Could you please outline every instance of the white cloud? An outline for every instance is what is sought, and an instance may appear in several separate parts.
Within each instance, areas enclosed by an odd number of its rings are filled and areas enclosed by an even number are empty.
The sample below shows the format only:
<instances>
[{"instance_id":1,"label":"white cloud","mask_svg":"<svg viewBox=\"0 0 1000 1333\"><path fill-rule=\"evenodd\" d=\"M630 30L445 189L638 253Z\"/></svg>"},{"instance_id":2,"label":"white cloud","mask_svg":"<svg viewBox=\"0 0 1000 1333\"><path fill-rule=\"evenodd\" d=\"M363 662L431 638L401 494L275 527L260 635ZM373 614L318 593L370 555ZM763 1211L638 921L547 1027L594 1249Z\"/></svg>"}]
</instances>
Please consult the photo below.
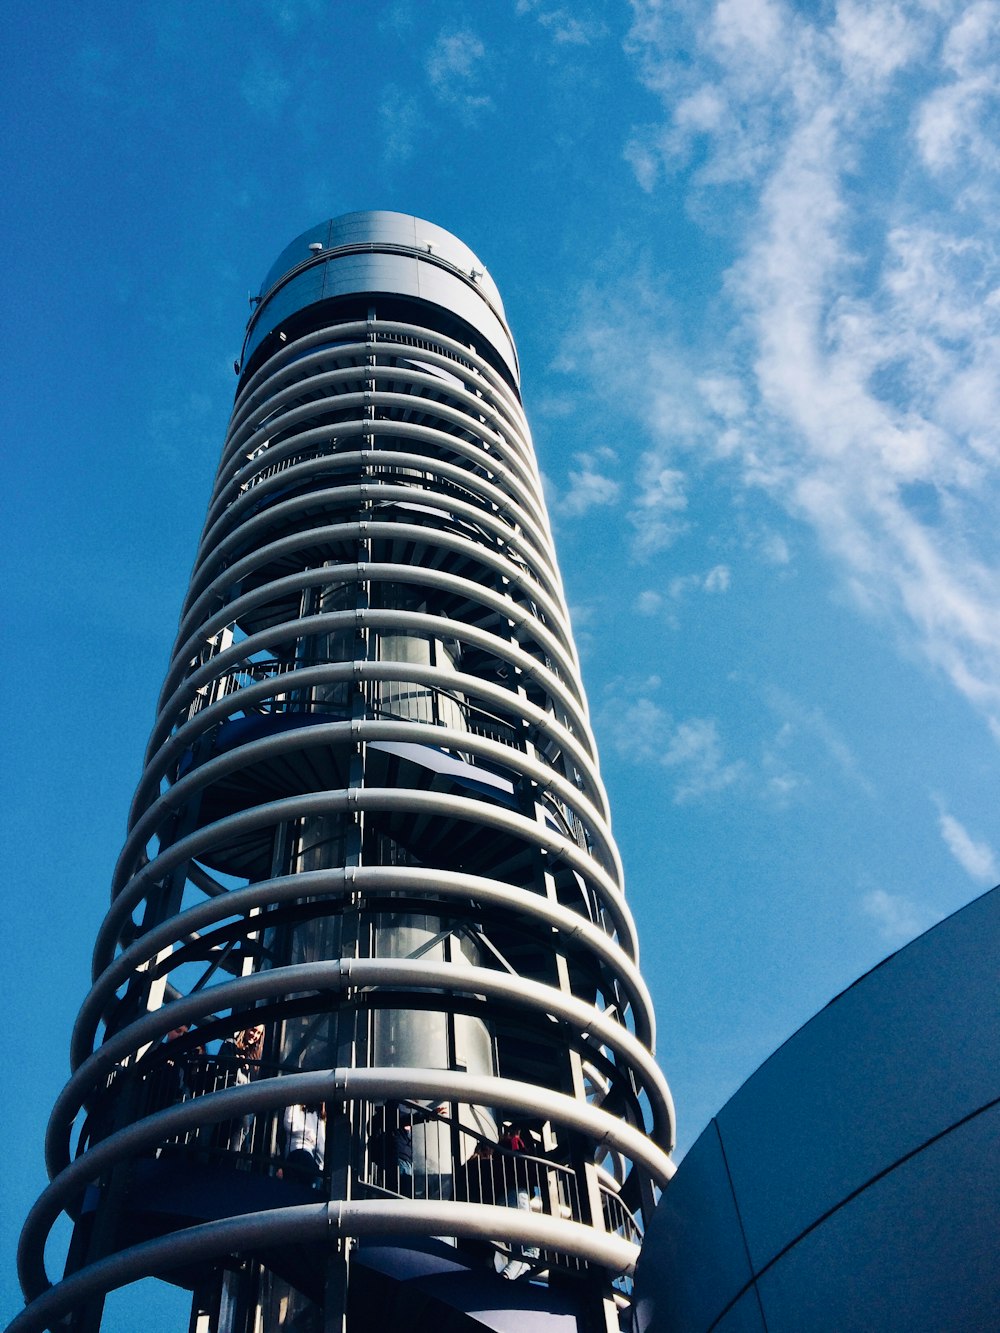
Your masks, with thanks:
<instances>
[{"instance_id":1,"label":"white cloud","mask_svg":"<svg viewBox=\"0 0 1000 1333\"><path fill-rule=\"evenodd\" d=\"M631 167L639 185L647 193L651 193L658 181L660 168L660 154L655 127L645 126L633 130L623 150L623 156Z\"/></svg>"},{"instance_id":2,"label":"white cloud","mask_svg":"<svg viewBox=\"0 0 1000 1333\"><path fill-rule=\"evenodd\" d=\"M385 159L390 163L401 162L412 158L424 129L424 119L417 99L408 91L396 85L388 84L383 87L378 111L380 128L380 141Z\"/></svg>"},{"instance_id":3,"label":"white cloud","mask_svg":"<svg viewBox=\"0 0 1000 1333\"><path fill-rule=\"evenodd\" d=\"M554 507L558 513L571 517L580 517L595 507L612 505L617 501L620 490L620 483L601 469L613 465L617 459L611 450L603 449L593 453L579 453L575 455L577 467L569 471L569 488L555 500Z\"/></svg>"},{"instance_id":4,"label":"white cloud","mask_svg":"<svg viewBox=\"0 0 1000 1333\"><path fill-rule=\"evenodd\" d=\"M647 455L640 463L640 476L638 493L628 518L635 532L633 550L638 558L646 558L672 544L689 526L683 515L688 506L685 474L676 468L662 466L653 455Z\"/></svg>"},{"instance_id":5,"label":"white cloud","mask_svg":"<svg viewBox=\"0 0 1000 1333\"><path fill-rule=\"evenodd\" d=\"M325 7L322 0L266 0L264 9L281 28L288 32L296 32L304 22L311 23L323 20Z\"/></svg>"},{"instance_id":6,"label":"white cloud","mask_svg":"<svg viewBox=\"0 0 1000 1333\"><path fill-rule=\"evenodd\" d=\"M442 31L433 45L426 61L427 76L433 92L443 102L454 105L467 113L474 113L491 105L491 99L487 92L478 91L482 84L486 48L481 39L468 29L450 32Z\"/></svg>"},{"instance_id":7,"label":"white cloud","mask_svg":"<svg viewBox=\"0 0 1000 1333\"><path fill-rule=\"evenodd\" d=\"M687 134L707 133L718 129L724 121L728 110L726 103L718 88L712 85L703 85L678 103L675 118L676 125Z\"/></svg>"},{"instance_id":8,"label":"white cloud","mask_svg":"<svg viewBox=\"0 0 1000 1333\"><path fill-rule=\"evenodd\" d=\"M780 810L786 809L791 805L793 798L800 794L803 789L808 786L808 781L801 775L789 770L778 773L773 773L765 779L764 794L765 798Z\"/></svg>"},{"instance_id":9,"label":"white cloud","mask_svg":"<svg viewBox=\"0 0 1000 1333\"><path fill-rule=\"evenodd\" d=\"M517 15L534 14L540 25L548 31L557 44L586 46L606 36L608 32L607 24L599 17L596 11L585 9L580 5L550 7L539 0L517 0L516 11Z\"/></svg>"},{"instance_id":10,"label":"white cloud","mask_svg":"<svg viewBox=\"0 0 1000 1333\"><path fill-rule=\"evenodd\" d=\"M668 712L647 696L631 697L626 693L611 699L606 715L606 727L614 747L618 753L637 762L659 762L669 741L672 729L672 720Z\"/></svg>"},{"instance_id":11,"label":"white cloud","mask_svg":"<svg viewBox=\"0 0 1000 1333\"><path fill-rule=\"evenodd\" d=\"M579 516L596 506L604 506L614 504L618 497L620 487L618 482L599 473L589 471L577 472L571 471L569 475L570 479L570 487L563 498L561 507L562 512L574 516Z\"/></svg>"},{"instance_id":12,"label":"white cloud","mask_svg":"<svg viewBox=\"0 0 1000 1333\"><path fill-rule=\"evenodd\" d=\"M943 55L944 63L959 76L971 73L974 69L995 64L1000 54L1000 18L994 0L979 0L959 9L957 20L948 33L944 47Z\"/></svg>"},{"instance_id":13,"label":"white cloud","mask_svg":"<svg viewBox=\"0 0 1000 1333\"><path fill-rule=\"evenodd\" d=\"M992 517L1000 497L1000 252L992 240L1000 190L1000 2L987 0L968 6L840 0L835 11L811 13L769 0L723 0L711 5L634 0L628 47L642 80L663 102L662 121L633 130L626 152L643 189L654 190L664 171L675 176L668 187L733 250L716 313L728 337L707 328L703 346L688 349L640 310L629 326L631 357L643 372L632 387L654 447L642 459L646 476L714 463L734 489L762 487L794 517L811 525L861 609L884 616L1000 729L1000 547ZM637 506L639 554L650 554L675 539L685 509L664 509L652 498ZM622 341L604 318L601 336L610 347ZM674 493L686 495L691 479L680 475Z\"/></svg>"},{"instance_id":14,"label":"white cloud","mask_svg":"<svg viewBox=\"0 0 1000 1333\"><path fill-rule=\"evenodd\" d=\"M812 786L810 779L790 763L788 753L796 738L796 728L789 722L784 722L772 741L763 747L761 769L764 782L762 793L765 802L779 810L786 810L796 801L800 800L808 793Z\"/></svg>"},{"instance_id":15,"label":"white cloud","mask_svg":"<svg viewBox=\"0 0 1000 1333\"><path fill-rule=\"evenodd\" d=\"M720 593L728 590L731 583L731 570L727 565L721 564L715 566L705 575L702 586L706 593Z\"/></svg>"},{"instance_id":16,"label":"white cloud","mask_svg":"<svg viewBox=\"0 0 1000 1333\"><path fill-rule=\"evenodd\" d=\"M662 606L663 601L662 594L654 590L647 589L640 592L635 603L635 608L638 613L644 616L651 616L656 614Z\"/></svg>"},{"instance_id":17,"label":"white cloud","mask_svg":"<svg viewBox=\"0 0 1000 1333\"><path fill-rule=\"evenodd\" d=\"M697 388L707 409L723 420L737 420L746 414L748 406L745 390L739 378L734 375L716 375L701 375L697 381Z\"/></svg>"},{"instance_id":18,"label":"white cloud","mask_svg":"<svg viewBox=\"0 0 1000 1333\"><path fill-rule=\"evenodd\" d=\"M780 723L774 735L762 745L759 762L728 755L717 718L694 716L678 719L657 701L662 680L654 676L641 682L616 680L609 685L600 715L600 731L617 753L633 762L665 770L672 785L672 800L678 804L703 799L733 788L743 799L754 798L771 810L781 812L806 801L829 780L829 768L817 762L817 757L831 759L837 771L866 796L874 796L874 787L861 771L851 748L821 710L804 706L788 694L770 687L763 692L766 701L779 715ZM634 608L641 614L660 615L671 605L660 593L647 589L640 593ZM920 929L932 922L924 917Z\"/></svg>"},{"instance_id":19,"label":"white cloud","mask_svg":"<svg viewBox=\"0 0 1000 1333\"><path fill-rule=\"evenodd\" d=\"M876 923L882 938L891 945L900 946L929 928L940 917L921 908L906 897L889 893L881 889L875 889L864 896L860 904L862 912Z\"/></svg>"},{"instance_id":20,"label":"white cloud","mask_svg":"<svg viewBox=\"0 0 1000 1333\"><path fill-rule=\"evenodd\" d=\"M577 377L575 392L578 405L588 390L601 410L612 410L616 418L631 417L658 445L643 451L632 463L632 477L622 477L621 492L632 534L630 553L642 562L673 545L689 528L688 474L679 464L679 454L699 438L704 413L691 376L671 352L669 324L673 311L660 282L642 262L635 262L625 280L615 280L613 292L590 286L580 294L581 310L572 332L553 363L553 370ZM660 445L661 434L670 444Z\"/></svg>"},{"instance_id":21,"label":"white cloud","mask_svg":"<svg viewBox=\"0 0 1000 1333\"><path fill-rule=\"evenodd\" d=\"M666 768L679 770L674 796L676 803L683 803L716 793L732 785L744 775L745 766L742 762L726 763L716 721L704 718L691 718L677 725L661 761Z\"/></svg>"},{"instance_id":22,"label":"white cloud","mask_svg":"<svg viewBox=\"0 0 1000 1333\"><path fill-rule=\"evenodd\" d=\"M942 837L954 858L970 877L980 883L992 885L1000 879L996 856L987 842L975 840L964 826L954 817L943 809L939 809L939 826Z\"/></svg>"},{"instance_id":23,"label":"white cloud","mask_svg":"<svg viewBox=\"0 0 1000 1333\"><path fill-rule=\"evenodd\" d=\"M784 744L796 736L805 736L817 740L845 777L867 795L874 796L874 787L861 770L854 752L838 729L819 707L805 705L786 691L770 686L765 692L767 702L783 720L781 735Z\"/></svg>"},{"instance_id":24,"label":"white cloud","mask_svg":"<svg viewBox=\"0 0 1000 1333\"><path fill-rule=\"evenodd\" d=\"M731 571L728 565L720 564L711 568L707 572L676 576L669 581L668 588L670 597L676 601L682 599L689 591L698 591L710 594L718 594L728 591L731 583Z\"/></svg>"},{"instance_id":25,"label":"white cloud","mask_svg":"<svg viewBox=\"0 0 1000 1333\"><path fill-rule=\"evenodd\" d=\"M920 26L915 15L906 12L906 6L877 0L862 4L855 0L839 0L832 32L841 66L848 79L855 81L885 80L911 61L920 48Z\"/></svg>"},{"instance_id":26,"label":"white cloud","mask_svg":"<svg viewBox=\"0 0 1000 1333\"><path fill-rule=\"evenodd\" d=\"M791 552L787 541L780 533L770 532L763 535L760 541L760 552L764 560L769 564L777 566L784 566L789 564L791 559Z\"/></svg>"},{"instance_id":27,"label":"white cloud","mask_svg":"<svg viewBox=\"0 0 1000 1333\"><path fill-rule=\"evenodd\" d=\"M677 721L648 695L661 684L655 677L640 687L638 694L616 683L604 713L604 725L615 749L630 760L660 766L669 772L673 786L673 801L681 804L714 795L739 782L746 774L746 765L741 761L727 761L716 719L693 717Z\"/></svg>"},{"instance_id":28,"label":"white cloud","mask_svg":"<svg viewBox=\"0 0 1000 1333\"><path fill-rule=\"evenodd\" d=\"M739 70L742 78L753 83L760 83L769 75L780 73L787 60L786 48L789 38L789 26L781 4L770 0L718 0L706 26L706 43L720 61L732 69Z\"/></svg>"}]
</instances>

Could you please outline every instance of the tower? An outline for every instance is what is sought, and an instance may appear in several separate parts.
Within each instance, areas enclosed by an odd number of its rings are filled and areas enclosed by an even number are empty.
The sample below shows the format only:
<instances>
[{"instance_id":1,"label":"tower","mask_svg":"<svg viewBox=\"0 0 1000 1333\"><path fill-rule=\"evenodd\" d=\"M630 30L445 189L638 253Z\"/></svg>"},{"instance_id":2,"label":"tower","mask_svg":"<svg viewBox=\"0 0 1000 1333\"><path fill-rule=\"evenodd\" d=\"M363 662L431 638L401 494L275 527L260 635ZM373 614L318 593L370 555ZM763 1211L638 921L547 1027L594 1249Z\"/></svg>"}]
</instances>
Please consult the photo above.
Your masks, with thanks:
<instances>
[{"instance_id":1,"label":"tower","mask_svg":"<svg viewBox=\"0 0 1000 1333\"><path fill-rule=\"evenodd\" d=\"M443 229L406 215L365 212L334 219L300 236L280 255L252 306L228 434L112 891L72 1043L73 1074L53 1110L46 1141L50 1184L26 1221L19 1258L28 1307L9 1328L98 1330L106 1292L151 1274L192 1290L191 1333L520 1327L528 1314L562 1316L582 1330L617 1328L655 1190L669 1177L674 1118L668 1089L652 1057L653 1017L636 950L534 454L520 401L517 357L496 287L470 250ZM75 1220L64 1279L49 1286L43 1245L62 1210Z\"/></svg>"}]
</instances>

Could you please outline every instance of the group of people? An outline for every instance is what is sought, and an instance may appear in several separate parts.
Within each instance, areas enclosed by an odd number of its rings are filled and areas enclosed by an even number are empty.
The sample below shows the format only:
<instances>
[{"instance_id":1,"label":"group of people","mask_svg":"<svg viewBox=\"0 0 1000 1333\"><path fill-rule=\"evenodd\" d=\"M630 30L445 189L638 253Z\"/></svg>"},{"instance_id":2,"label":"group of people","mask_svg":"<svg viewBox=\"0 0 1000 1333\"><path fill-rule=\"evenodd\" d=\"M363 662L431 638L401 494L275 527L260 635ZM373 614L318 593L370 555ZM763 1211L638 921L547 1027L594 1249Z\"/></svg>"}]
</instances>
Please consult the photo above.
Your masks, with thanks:
<instances>
[{"instance_id":1,"label":"group of people","mask_svg":"<svg viewBox=\"0 0 1000 1333\"><path fill-rule=\"evenodd\" d=\"M286 1106L282 1112L281 1143L284 1162L277 1172L280 1177L313 1187L321 1180L325 1161L326 1109L322 1103L299 1103ZM221 1045L217 1057L234 1084L246 1084L258 1076L263 1048L264 1026L256 1025L236 1033L234 1037ZM243 1121L237 1151L242 1151L251 1144L254 1116L246 1116Z\"/></svg>"},{"instance_id":2,"label":"group of people","mask_svg":"<svg viewBox=\"0 0 1000 1333\"><path fill-rule=\"evenodd\" d=\"M532 1210L534 1197L545 1188L541 1165L532 1152L534 1146L529 1128L517 1123L506 1124L498 1141L480 1138L473 1155L458 1168L456 1195L469 1201ZM449 1151L434 1153L432 1143L430 1155L446 1158L447 1175L424 1168L422 1180L414 1181L413 1125L446 1115L445 1105L428 1110L415 1103L385 1102L375 1107L368 1126L368 1161L374 1184L401 1197L440 1195L445 1179L451 1189L453 1163ZM513 1246L508 1250L493 1250L492 1262L502 1278L513 1281L529 1273L539 1258L539 1248Z\"/></svg>"},{"instance_id":3,"label":"group of people","mask_svg":"<svg viewBox=\"0 0 1000 1333\"><path fill-rule=\"evenodd\" d=\"M533 1198L545 1188L539 1161L532 1153L533 1145L528 1127L515 1122L505 1126L498 1143L481 1139L474 1153L465 1166L466 1193L470 1199L531 1211ZM538 1247L512 1245L508 1251L495 1250L493 1260L496 1271L506 1280L517 1280L530 1272L540 1255Z\"/></svg>"},{"instance_id":4,"label":"group of people","mask_svg":"<svg viewBox=\"0 0 1000 1333\"><path fill-rule=\"evenodd\" d=\"M165 1077L160 1099L168 1103L225 1087L245 1085L258 1077L266 1029L259 1023L240 1030L222 1043L217 1053L199 1074L198 1066L205 1060L205 1046L186 1044L182 1054L174 1054L170 1047L190 1032L188 1024L179 1024L168 1032L164 1040L165 1054L163 1064ZM284 1108L281 1126L281 1146L284 1163L277 1174L312 1186L322 1175L325 1153L325 1107L318 1104L294 1104ZM252 1151L255 1117L248 1113L238 1119L218 1124L213 1135L216 1146L238 1154Z\"/></svg>"},{"instance_id":5,"label":"group of people","mask_svg":"<svg viewBox=\"0 0 1000 1333\"><path fill-rule=\"evenodd\" d=\"M473 1154L462 1164L455 1191L467 1200L531 1211L534 1198L544 1187L529 1128L516 1122L506 1124L497 1142L481 1137ZM414 1182L414 1125L444 1118L446 1105L426 1109L417 1103L389 1100L375 1106L367 1126L367 1158L374 1183L392 1194L412 1198L415 1194L444 1196L444 1172L424 1169L421 1184ZM282 1111L279 1141L283 1160L276 1173L280 1178L313 1188L321 1181L325 1164L327 1109L323 1102L289 1104ZM241 1030L222 1043L212 1063L223 1078L215 1087L247 1084L259 1075L265 1035L264 1025L256 1024ZM177 1025L164 1040L169 1102L197 1094L190 1080L191 1062L205 1056L204 1046L187 1044L182 1055L175 1056L168 1048L191 1031L186 1023ZM508 1250L495 1250L493 1260L497 1272L508 1281L529 1274L539 1257L538 1247L511 1245ZM254 1116L250 1114L216 1127L215 1142L239 1155L253 1150ZM447 1162L447 1180L451 1182L451 1148L428 1138L422 1152Z\"/></svg>"},{"instance_id":6,"label":"group of people","mask_svg":"<svg viewBox=\"0 0 1000 1333\"><path fill-rule=\"evenodd\" d=\"M428 1109L415 1102L401 1102L390 1100L375 1106L367 1127L368 1162L374 1178L371 1182L392 1193L412 1198L415 1194L440 1197L444 1194L443 1181L445 1176L450 1176L450 1148L440 1140L444 1125L439 1123L432 1129L425 1130L422 1143L422 1181L414 1183L414 1125L439 1122L448 1109L444 1103ZM442 1171L442 1159L446 1159L448 1166Z\"/></svg>"}]
</instances>

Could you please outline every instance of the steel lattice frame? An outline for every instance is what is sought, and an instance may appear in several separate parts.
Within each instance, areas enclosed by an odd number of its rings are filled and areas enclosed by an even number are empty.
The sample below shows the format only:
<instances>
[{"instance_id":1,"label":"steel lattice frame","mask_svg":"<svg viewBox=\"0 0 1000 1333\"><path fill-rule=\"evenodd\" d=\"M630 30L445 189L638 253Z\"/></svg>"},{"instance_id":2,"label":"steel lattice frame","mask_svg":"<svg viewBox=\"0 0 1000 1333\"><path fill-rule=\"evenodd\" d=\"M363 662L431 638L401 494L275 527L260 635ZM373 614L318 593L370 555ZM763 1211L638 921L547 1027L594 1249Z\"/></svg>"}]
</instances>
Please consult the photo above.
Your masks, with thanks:
<instances>
[{"instance_id":1,"label":"steel lattice frame","mask_svg":"<svg viewBox=\"0 0 1000 1333\"><path fill-rule=\"evenodd\" d=\"M415 1233L487 1238L606 1273L606 1290L635 1264L640 1220L672 1170L673 1108L652 1053L654 1019L642 976L538 472L509 357L440 307L358 287L369 307L360 318L357 293L313 303L274 325L248 354L151 741L72 1045L73 1075L54 1108L46 1142L51 1184L30 1214L21 1242L21 1276L29 1306L10 1329L33 1330L124 1283L214 1256L255 1254L295 1240ZM122 1237L78 1247L68 1276L51 1288L42 1260L47 1232L62 1209L80 1219L87 1190L99 1186L98 1218L127 1164L185 1153L240 1116L273 1126L286 1106L324 1103L329 1160L317 1200L177 1227L133 1243ZM471 1149L506 1118L525 1119L570 1183L574 1204L531 1211L458 1196ZM365 1176L365 1127L373 1108L410 1099L440 1108L450 1147L424 1150L455 1197L388 1197ZM271 1051L252 1079L156 1105L134 1092L162 1062L166 1034L187 1023L177 1057L254 1023L264 1025ZM482 277L444 256L433 263L497 311ZM315 247L291 275L356 254L357 247ZM447 1054L433 1067L404 1057L431 1045Z\"/></svg>"}]
</instances>

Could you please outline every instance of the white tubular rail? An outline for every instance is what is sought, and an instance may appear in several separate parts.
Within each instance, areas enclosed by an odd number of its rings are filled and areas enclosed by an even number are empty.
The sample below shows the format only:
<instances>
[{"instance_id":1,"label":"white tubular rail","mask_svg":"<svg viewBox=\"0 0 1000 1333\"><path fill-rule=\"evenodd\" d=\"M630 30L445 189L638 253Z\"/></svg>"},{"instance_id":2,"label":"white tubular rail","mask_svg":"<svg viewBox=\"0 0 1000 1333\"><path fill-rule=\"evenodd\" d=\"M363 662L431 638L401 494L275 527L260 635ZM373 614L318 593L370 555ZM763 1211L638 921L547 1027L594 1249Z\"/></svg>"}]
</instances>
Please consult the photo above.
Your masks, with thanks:
<instances>
[{"instance_id":1,"label":"white tubular rail","mask_svg":"<svg viewBox=\"0 0 1000 1333\"><path fill-rule=\"evenodd\" d=\"M41 1258L48 1230L57 1216L89 1182L118 1163L192 1130L247 1114L259 1114L289 1105L319 1100L330 1102L431 1097L501 1109L518 1115L541 1116L619 1152L648 1170L660 1185L672 1177L673 1163L648 1137L606 1113L570 1097L522 1083L461 1073L404 1068L361 1069L343 1068L237 1085L158 1111L96 1143L59 1172L33 1208L24 1229L19 1255L21 1281L32 1299L50 1286ZM406 1217L412 1203L402 1200L395 1214L385 1214L388 1231L396 1230L400 1215ZM543 1242L549 1248L558 1248L558 1240L548 1233ZM506 1213L501 1234L506 1234L511 1218Z\"/></svg>"},{"instance_id":2,"label":"white tubular rail","mask_svg":"<svg viewBox=\"0 0 1000 1333\"><path fill-rule=\"evenodd\" d=\"M85 1300L151 1276L162 1276L185 1264L279 1246L324 1243L328 1246L342 1239L384 1235L421 1237L448 1234L457 1238L489 1240L503 1233L513 1244L543 1246L615 1274L632 1275L640 1248L612 1234L601 1233L580 1224L512 1209L450 1201L403 1201L375 1199L308 1204L268 1210L183 1228L158 1239L122 1249L44 1291L8 1325L6 1333L39 1333Z\"/></svg>"}]
</instances>

